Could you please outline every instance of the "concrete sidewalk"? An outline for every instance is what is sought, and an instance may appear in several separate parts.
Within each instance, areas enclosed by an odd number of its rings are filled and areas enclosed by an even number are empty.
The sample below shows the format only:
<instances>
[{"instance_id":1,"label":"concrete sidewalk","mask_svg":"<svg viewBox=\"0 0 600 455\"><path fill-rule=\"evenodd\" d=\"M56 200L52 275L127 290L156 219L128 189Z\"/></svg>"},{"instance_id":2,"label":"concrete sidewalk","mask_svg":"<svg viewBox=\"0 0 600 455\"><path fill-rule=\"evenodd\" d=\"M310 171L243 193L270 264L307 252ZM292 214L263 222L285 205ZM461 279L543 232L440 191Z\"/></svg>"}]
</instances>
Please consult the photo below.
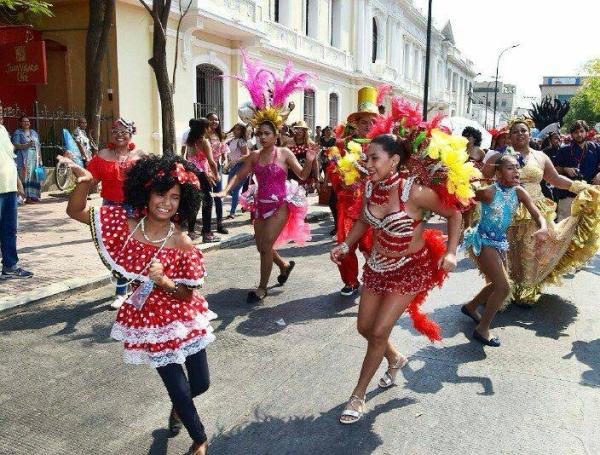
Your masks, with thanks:
<instances>
[{"instance_id":1,"label":"concrete sidewalk","mask_svg":"<svg viewBox=\"0 0 600 455\"><path fill-rule=\"evenodd\" d=\"M28 303L57 296L77 290L86 290L102 286L109 282L109 273L100 260L91 240L89 227L67 217L66 212L67 198L63 195L54 196L50 193L45 195L39 204L19 206L17 243L20 266L34 273L34 277L27 279L0 279L0 311ZM253 231L248 214L240 214L233 220L225 220L224 225L231 232L227 235L220 235L221 242L206 244L199 243L201 250L205 252L247 243L253 242ZM325 207L317 206L317 196L309 196L309 213L306 220L313 222L329 218L329 210ZM93 195L89 205L98 206L102 203L99 195ZM229 213L229 197L224 203L224 213Z\"/></svg>"}]
</instances>

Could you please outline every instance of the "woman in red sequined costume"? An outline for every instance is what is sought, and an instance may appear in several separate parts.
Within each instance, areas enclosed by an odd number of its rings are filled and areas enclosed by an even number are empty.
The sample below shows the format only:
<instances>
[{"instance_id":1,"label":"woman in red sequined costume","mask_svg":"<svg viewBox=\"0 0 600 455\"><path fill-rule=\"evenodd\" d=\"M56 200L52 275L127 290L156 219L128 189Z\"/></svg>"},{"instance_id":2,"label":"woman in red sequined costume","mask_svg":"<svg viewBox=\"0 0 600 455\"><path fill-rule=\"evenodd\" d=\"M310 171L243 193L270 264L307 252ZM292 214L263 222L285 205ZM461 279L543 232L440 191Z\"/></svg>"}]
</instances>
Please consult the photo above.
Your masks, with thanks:
<instances>
[{"instance_id":1,"label":"woman in red sequined costume","mask_svg":"<svg viewBox=\"0 0 600 455\"><path fill-rule=\"evenodd\" d=\"M133 287L134 292L121 307L111 331L111 337L124 342L124 362L131 364L146 364L156 369L172 401L172 407L169 419L169 431L175 436L184 426L193 440L191 455L205 455L207 448L207 436L192 399L205 392L209 386L209 373L205 347L215 339L210 321L217 316L209 310L206 300L194 290L202 286L205 274L202 254L177 224L188 219L189 213L197 210L200 184L192 166L179 157L151 157L138 161L128 173L124 186L125 200L135 211L135 218L128 218L125 209L119 206L86 207L86 199L93 177L87 170L72 165L78 183L70 198L67 208L68 215L76 220L91 226L92 237L101 259L114 276L122 278Z\"/></svg>"},{"instance_id":2,"label":"woman in red sequined costume","mask_svg":"<svg viewBox=\"0 0 600 455\"><path fill-rule=\"evenodd\" d=\"M385 355L389 367L379 382L379 387L386 388L393 384L399 369L408 361L389 340L391 330L405 310L409 312L416 329L433 340L441 339L438 326L419 310L429 291L435 286L441 285L448 272L456 267L456 252L461 226L461 216L458 210L445 208L436 192L426 187L414 184L412 179L403 179L398 170L409 159L411 146L410 142L388 134L376 136L369 146L366 165L371 179L366 185L360 218L354 224L345 241L338 244L331 252L331 259L338 264L371 226L374 233L373 250L364 268L363 283L357 325L359 333L369 341L358 382L340 418L341 423L350 424L359 420L364 412L366 390ZM448 243L446 247L442 233L436 230L425 230L422 220L426 211L438 213L448 220Z\"/></svg>"}]
</instances>

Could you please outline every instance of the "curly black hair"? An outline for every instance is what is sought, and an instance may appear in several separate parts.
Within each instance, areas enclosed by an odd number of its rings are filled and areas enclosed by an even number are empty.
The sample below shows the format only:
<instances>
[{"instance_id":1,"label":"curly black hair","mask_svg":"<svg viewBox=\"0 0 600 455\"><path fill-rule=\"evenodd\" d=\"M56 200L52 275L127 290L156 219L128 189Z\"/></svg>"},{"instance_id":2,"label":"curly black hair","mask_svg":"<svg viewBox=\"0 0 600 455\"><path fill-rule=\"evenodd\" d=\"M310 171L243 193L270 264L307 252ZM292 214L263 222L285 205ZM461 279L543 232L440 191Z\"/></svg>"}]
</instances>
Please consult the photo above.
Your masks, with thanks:
<instances>
[{"instance_id":1,"label":"curly black hair","mask_svg":"<svg viewBox=\"0 0 600 455\"><path fill-rule=\"evenodd\" d=\"M477 129L473 127L469 126L467 126L462 132L462 136L466 138L473 137L474 139L474 145L476 146L480 146L482 142L482 132Z\"/></svg>"},{"instance_id":2,"label":"curly black hair","mask_svg":"<svg viewBox=\"0 0 600 455\"><path fill-rule=\"evenodd\" d=\"M174 177L170 175L176 163L180 163L189 172L195 173L194 167L178 155L165 155L161 157L150 154L151 156L138 160L128 172L124 185L125 202L131 206L139 214L147 207L151 192L165 193L175 185L180 183ZM186 221L191 214L198 212L200 201L200 190L189 183L181 185L180 201L176 219L178 223ZM160 172L161 176L157 177Z\"/></svg>"}]
</instances>

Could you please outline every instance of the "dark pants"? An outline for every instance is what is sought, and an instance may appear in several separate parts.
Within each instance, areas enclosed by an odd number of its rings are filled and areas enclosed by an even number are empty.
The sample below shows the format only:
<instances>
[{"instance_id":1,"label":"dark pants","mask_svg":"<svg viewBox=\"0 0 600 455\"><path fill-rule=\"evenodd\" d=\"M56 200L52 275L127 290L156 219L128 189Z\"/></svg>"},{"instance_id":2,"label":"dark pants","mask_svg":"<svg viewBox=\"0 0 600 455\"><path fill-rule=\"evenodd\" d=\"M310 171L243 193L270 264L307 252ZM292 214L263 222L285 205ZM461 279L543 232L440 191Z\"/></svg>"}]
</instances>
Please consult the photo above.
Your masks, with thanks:
<instances>
[{"instance_id":1,"label":"dark pants","mask_svg":"<svg viewBox=\"0 0 600 455\"><path fill-rule=\"evenodd\" d=\"M8 192L0 194L0 249L2 256L2 263L3 269L12 269L17 265L18 261L16 241L17 225L17 210L18 204L16 192Z\"/></svg>"},{"instance_id":2,"label":"dark pants","mask_svg":"<svg viewBox=\"0 0 600 455\"><path fill-rule=\"evenodd\" d=\"M202 209L202 234L209 234L211 231L212 202L211 190L211 186L205 173L197 170L196 174L199 180L201 188L200 191L200 205ZM188 232L194 232L197 217L198 213L196 212L190 214L188 221Z\"/></svg>"},{"instance_id":3,"label":"dark pants","mask_svg":"<svg viewBox=\"0 0 600 455\"><path fill-rule=\"evenodd\" d=\"M186 358L185 364L187 372L187 378L181 364L169 364L163 367L156 368L167 390L174 408L193 441L199 444L204 443L207 439L205 431L194 404L193 398L207 391L210 383L207 359L205 349Z\"/></svg>"},{"instance_id":4,"label":"dark pants","mask_svg":"<svg viewBox=\"0 0 600 455\"><path fill-rule=\"evenodd\" d=\"M217 226L222 226L223 210L223 205L222 198L214 197L214 203L216 215L217 222ZM219 192L223 190L222 183L221 163L217 163L218 171L219 175L221 178L212 188L213 192Z\"/></svg>"},{"instance_id":5,"label":"dark pants","mask_svg":"<svg viewBox=\"0 0 600 455\"><path fill-rule=\"evenodd\" d=\"M337 198L335 192L331 186L331 189L329 197L328 205L332 213L333 218L334 222L334 226L337 230Z\"/></svg>"}]
</instances>

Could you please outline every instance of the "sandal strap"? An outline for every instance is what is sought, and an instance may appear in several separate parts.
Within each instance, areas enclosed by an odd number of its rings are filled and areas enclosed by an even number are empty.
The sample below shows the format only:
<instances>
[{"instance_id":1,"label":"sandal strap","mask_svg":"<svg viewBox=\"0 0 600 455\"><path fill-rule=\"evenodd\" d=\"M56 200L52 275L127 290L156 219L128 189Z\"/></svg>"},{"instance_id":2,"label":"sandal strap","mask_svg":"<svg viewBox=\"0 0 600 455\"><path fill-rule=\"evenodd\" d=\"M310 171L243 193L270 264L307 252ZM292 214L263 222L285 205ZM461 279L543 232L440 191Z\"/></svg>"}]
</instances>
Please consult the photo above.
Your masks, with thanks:
<instances>
[{"instance_id":1,"label":"sandal strap","mask_svg":"<svg viewBox=\"0 0 600 455\"><path fill-rule=\"evenodd\" d=\"M344 416L353 417L357 419L364 413L360 411L356 411L352 409L345 409L341 414L341 416Z\"/></svg>"}]
</instances>

